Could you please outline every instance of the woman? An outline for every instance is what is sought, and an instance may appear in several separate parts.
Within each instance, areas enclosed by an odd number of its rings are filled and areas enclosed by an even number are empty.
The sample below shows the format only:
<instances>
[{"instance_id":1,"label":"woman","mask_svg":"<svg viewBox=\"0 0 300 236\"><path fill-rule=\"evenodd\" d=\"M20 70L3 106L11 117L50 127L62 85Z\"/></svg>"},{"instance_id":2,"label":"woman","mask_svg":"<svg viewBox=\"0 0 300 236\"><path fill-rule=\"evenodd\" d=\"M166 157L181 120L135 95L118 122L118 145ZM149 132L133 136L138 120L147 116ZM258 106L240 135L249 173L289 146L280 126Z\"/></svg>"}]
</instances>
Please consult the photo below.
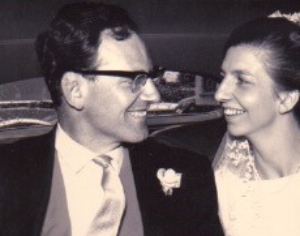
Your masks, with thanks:
<instances>
[{"instance_id":1,"label":"woman","mask_svg":"<svg viewBox=\"0 0 300 236\"><path fill-rule=\"evenodd\" d=\"M300 27L284 18L259 18L245 24L233 31L225 47L225 55L222 65L222 75L223 79L216 93L215 97L224 108L224 114L227 122L228 134L225 146L214 167L218 193L220 211L219 213L227 236L284 236L300 236L300 93Z\"/></svg>"}]
</instances>

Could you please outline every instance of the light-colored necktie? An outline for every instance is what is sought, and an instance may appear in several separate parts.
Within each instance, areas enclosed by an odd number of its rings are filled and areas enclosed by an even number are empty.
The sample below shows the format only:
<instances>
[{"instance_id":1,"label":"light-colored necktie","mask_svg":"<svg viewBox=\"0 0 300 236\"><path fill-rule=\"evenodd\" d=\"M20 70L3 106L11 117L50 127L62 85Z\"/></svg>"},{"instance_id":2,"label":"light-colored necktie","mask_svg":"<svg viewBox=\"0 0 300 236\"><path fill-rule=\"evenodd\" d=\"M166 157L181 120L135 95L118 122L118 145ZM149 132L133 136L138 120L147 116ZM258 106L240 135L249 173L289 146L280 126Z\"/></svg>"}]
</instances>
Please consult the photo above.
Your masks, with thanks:
<instances>
[{"instance_id":1,"label":"light-colored necktie","mask_svg":"<svg viewBox=\"0 0 300 236\"><path fill-rule=\"evenodd\" d=\"M96 215L95 219L93 221L89 231L88 236L99 236L97 235L106 236L113 236L117 235L124 210L125 206L125 197L119 174L112 164L112 158L108 156L102 156L95 158L93 161L103 167L102 185L104 192L104 198L103 203L100 208Z\"/></svg>"}]
</instances>

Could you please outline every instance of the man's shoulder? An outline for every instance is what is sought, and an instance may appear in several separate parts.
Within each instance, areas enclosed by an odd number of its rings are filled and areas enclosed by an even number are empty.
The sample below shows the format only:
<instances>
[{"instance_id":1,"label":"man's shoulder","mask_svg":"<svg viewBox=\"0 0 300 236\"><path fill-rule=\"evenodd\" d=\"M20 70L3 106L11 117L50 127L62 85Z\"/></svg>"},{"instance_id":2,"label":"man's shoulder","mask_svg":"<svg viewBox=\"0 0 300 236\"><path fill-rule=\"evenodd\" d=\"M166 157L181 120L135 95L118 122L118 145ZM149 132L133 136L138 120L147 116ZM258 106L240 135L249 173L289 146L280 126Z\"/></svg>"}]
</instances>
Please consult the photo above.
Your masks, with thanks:
<instances>
[{"instance_id":1,"label":"man's shoulder","mask_svg":"<svg viewBox=\"0 0 300 236\"><path fill-rule=\"evenodd\" d=\"M217 212L217 202L213 171L209 159L205 156L195 152L179 147L162 143L155 139L149 138L143 142L135 145L131 149L130 155L132 163L136 186L141 208L147 220L146 224L151 227L155 224L158 229L163 229L169 235L223 235L220 232L220 224ZM164 176L167 170L180 176L179 187L173 189L172 195L168 196L165 195L163 187L167 185Z\"/></svg>"},{"instance_id":2,"label":"man's shoulder","mask_svg":"<svg viewBox=\"0 0 300 236\"><path fill-rule=\"evenodd\" d=\"M4 143L0 144L0 148L1 158L2 163L6 163L13 162L17 160L22 161L23 157L26 156L26 159L40 155L45 155L46 151L48 151L53 142L53 146L54 144L54 132L52 131L48 133L43 135L33 137L29 137L23 138L13 142Z\"/></svg>"},{"instance_id":3,"label":"man's shoulder","mask_svg":"<svg viewBox=\"0 0 300 236\"><path fill-rule=\"evenodd\" d=\"M130 145L129 144L130 149L136 152L140 152L147 153L150 155L160 154L164 153L171 154L169 153L176 154L176 156L184 154L191 154L192 156L199 155L194 152L190 151L186 149L167 144L168 143L161 142L155 139L150 137L151 138L148 138L142 142Z\"/></svg>"},{"instance_id":4,"label":"man's shoulder","mask_svg":"<svg viewBox=\"0 0 300 236\"><path fill-rule=\"evenodd\" d=\"M178 147L164 143L160 142L153 138L149 138L141 143L135 144L130 146L130 155L133 155L133 159L138 159L145 162L149 161L150 162L161 162L182 164L185 165L185 164L190 165L201 166L201 169L211 169L211 164L208 157L184 148Z\"/></svg>"},{"instance_id":5,"label":"man's shoulder","mask_svg":"<svg viewBox=\"0 0 300 236\"><path fill-rule=\"evenodd\" d=\"M0 148L4 148L3 149L11 147L21 147L23 146L41 142L46 142L50 140L53 135L54 131L52 129L51 131L41 135L37 136L24 137L17 140L11 141L9 141L9 140L0 144Z\"/></svg>"}]
</instances>

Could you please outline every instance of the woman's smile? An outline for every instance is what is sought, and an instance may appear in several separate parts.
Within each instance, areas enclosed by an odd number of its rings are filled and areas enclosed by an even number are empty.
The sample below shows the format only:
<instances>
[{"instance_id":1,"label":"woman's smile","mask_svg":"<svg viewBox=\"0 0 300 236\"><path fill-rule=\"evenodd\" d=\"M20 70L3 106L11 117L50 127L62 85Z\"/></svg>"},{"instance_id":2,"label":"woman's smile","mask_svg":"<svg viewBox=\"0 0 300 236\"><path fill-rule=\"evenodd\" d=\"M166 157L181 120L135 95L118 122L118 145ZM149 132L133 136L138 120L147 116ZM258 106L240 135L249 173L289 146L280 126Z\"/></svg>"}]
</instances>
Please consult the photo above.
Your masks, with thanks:
<instances>
[{"instance_id":1,"label":"woman's smile","mask_svg":"<svg viewBox=\"0 0 300 236\"><path fill-rule=\"evenodd\" d=\"M227 116L234 116L241 115L241 114L245 113L245 111L240 109L228 108L224 108L224 115Z\"/></svg>"}]
</instances>

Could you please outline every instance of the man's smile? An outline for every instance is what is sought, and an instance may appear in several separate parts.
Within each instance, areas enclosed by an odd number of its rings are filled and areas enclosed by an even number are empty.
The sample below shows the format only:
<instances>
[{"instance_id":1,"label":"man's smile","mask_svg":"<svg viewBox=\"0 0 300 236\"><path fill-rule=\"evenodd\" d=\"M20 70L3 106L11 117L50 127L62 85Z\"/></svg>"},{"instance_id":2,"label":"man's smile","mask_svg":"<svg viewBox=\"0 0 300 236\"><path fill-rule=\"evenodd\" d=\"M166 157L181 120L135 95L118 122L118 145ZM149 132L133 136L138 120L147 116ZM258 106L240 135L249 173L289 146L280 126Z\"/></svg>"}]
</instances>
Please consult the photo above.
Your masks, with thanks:
<instances>
[{"instance_id":1,"label":"man's smile","mask_svg":"<svg viewBox=\"0 0 300 236\"><path fill-rule=\"evenodd\" d=\"M139 111L128 111L128 113L134 117L145 117L147 115L147 111L146 110L143 110Z\"/></svg>"}]
</instances>

